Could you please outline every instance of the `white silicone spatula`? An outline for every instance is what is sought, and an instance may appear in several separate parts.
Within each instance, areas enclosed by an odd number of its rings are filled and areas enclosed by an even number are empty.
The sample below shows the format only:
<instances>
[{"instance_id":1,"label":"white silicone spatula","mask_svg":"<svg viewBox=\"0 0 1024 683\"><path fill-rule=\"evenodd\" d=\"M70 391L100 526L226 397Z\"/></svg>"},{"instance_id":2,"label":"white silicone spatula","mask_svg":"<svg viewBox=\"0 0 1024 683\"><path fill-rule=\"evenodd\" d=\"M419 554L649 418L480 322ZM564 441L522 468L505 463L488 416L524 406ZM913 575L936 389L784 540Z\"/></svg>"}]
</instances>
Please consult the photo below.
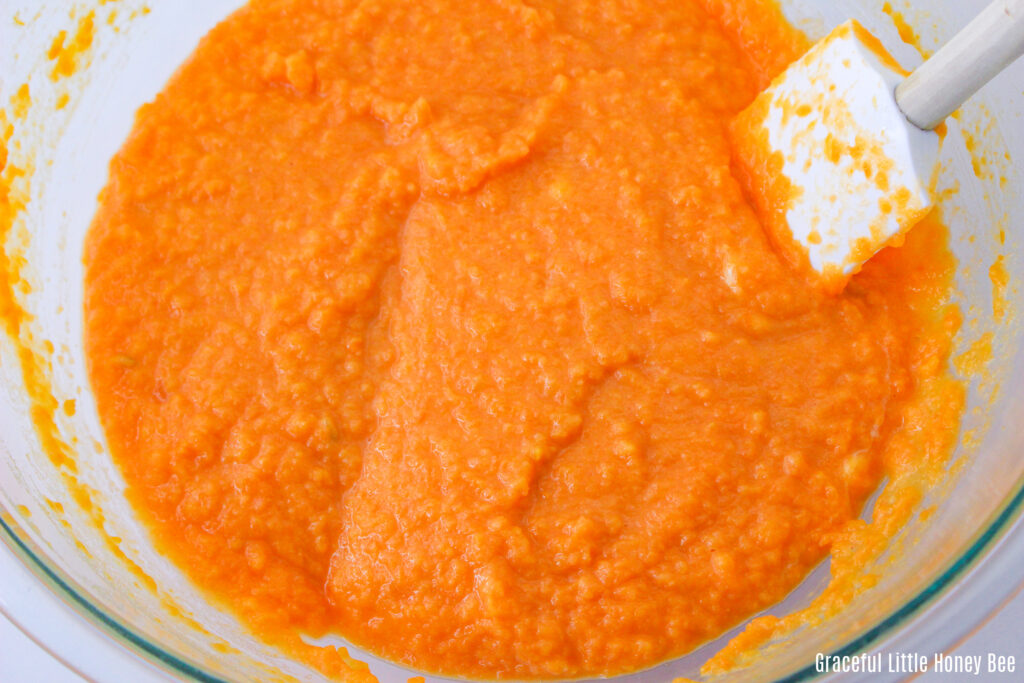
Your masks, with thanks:
<instances>
[{"instance_id":1,"label":"white silicone spatula","mask_svg":"<svg viewBox=\"0 0 1024 683\"><path fill-rule=\"evenodd\" d=\"M825 291L836 292L881 248L901 243L904 233L920 221L933 205L930 190L937 166L940 137L935 129L986 82L1024 53L1024 0L996 0L944 47L909 76L870 33L854 21L844 23L793 64L732 122L735 161L753 187L763 223L778 250L795 266L807 272Z\"/></svg>"}]
</instances>

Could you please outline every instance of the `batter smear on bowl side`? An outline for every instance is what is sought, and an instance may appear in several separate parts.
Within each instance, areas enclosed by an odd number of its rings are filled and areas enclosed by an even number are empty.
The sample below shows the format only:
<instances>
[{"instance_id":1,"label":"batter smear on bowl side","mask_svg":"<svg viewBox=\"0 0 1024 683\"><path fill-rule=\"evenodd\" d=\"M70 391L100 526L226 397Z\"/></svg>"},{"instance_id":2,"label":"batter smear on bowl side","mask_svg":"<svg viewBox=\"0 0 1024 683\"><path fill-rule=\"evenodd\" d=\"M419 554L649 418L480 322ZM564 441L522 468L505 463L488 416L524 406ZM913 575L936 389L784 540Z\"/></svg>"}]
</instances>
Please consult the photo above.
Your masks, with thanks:
<instances>
[{"instance_id":1,"label":"batter smear on bowl side","mask_svg":"<svg viewBox=\"0 0 1024 683\"><path fill-rule=\"evenodd\" d=\"M129 484L129 495L159 545L196 583L271 643L334 632L372 652L419 669L471 677L576 677L633 671L687 652L786 596L827 554L884 476L942 457L956 430L964 398L946 363L960 316L946 306L954 266L944 227L932 218L866 265L839 297L817 293L774 252L731 165L728 124L808 43L764 0L429 0L255 0L212 30L154 101L140 109L132 134L115 158L86 245L86 340L91 379L111 451Z\"/></svg>"}]
</instances>

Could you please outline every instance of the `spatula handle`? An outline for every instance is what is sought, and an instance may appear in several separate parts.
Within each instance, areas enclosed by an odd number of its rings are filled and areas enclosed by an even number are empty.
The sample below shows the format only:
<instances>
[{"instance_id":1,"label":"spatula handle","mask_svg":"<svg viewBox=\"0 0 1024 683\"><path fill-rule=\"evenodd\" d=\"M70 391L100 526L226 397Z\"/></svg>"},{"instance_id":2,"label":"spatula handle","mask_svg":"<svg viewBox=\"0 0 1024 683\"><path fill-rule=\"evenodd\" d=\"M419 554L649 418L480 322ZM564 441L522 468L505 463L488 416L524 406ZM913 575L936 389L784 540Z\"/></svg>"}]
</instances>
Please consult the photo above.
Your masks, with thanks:
<instances>
[{"instance_id":1,"label":"spatula handle","mask_svg":"<svg viewBox=\"0 0 1024 683\"><path fill-rule=\"evenodd\" d=\"M925 130L934 129L992 78L1024 53L1024 0L995 0L948 43L910 75L896 90L896 101L911 123Z\"/></svg>"}]
</instances>

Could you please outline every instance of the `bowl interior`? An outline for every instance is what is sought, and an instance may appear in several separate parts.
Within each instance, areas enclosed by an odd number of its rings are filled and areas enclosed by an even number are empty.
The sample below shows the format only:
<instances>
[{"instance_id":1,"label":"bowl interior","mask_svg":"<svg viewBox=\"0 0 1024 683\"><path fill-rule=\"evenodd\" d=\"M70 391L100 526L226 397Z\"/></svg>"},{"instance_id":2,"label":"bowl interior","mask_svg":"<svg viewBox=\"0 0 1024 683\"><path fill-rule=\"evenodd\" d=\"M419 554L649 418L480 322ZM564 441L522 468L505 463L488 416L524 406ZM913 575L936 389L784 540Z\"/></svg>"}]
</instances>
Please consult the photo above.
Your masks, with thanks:
<instances>
[{"instance_id":1,"label":"bowl interior","mask_svg":"<svg viewBox=\"0 0 1024 683\"><path fill-rule=\"evenodd\" d=\"M154 551L122 493L125 484L106 452L88 383L82 347L82 245L110 159L128 133L136 108L153 97L206 31L243 2L239 0L176 0L145 5L134 0L112 3L6 1L0 22L0 103L8 103L24 82L30 85L32 104L23 118L7 112L16 130L9 146L9 167L23 169L24 177L12 183L12 198L26 202L6 236L5 250L19 278L13 289L18 308L28 313L0 339L0 536L71 602L126 643L176 672L195 678L287 679L320 680L318 675L252 638L229 614L210 604L171 563ZM816 653L836 651L855 642L865 647L909 627L931 598L956 582L1017 515L1024 474L1024 431L1015 426L1024 412L1024 346L1016 314L1022 302L1018 285L1024 266L1013 223L1024 211L1021 178L1012 161L1024 158L1024 66L1021 62L980 93L948 127L939 190L957 261L956 299L965 317L955 354L973 353L981 359L972 375L961 438L946 480L922 504L926 519L919 515L894 538L889 556L879 559L880 580L830 621L766 652L753 669L728 676L731 681L808 675ZM792 20L814 38L851 16L875 32L906 66L920 62L918 51L901 41L897 23L881 1L792 0L782 4ZM892 2L918 34L919 47L932 51L986 4L985 0L937 0L922 7ZM46 52L59 30L74 31L89 11L95 11L95 37L78 74L54 81ZM701 664L723 644L724 638L680 659L626 678L635 681L660 681L677 676L697 677ZM828 581L825 565L771 613L782 614L804 606ZM406 681L412 672L354 651L382 681Z\"/></svg>"}]
</instances>

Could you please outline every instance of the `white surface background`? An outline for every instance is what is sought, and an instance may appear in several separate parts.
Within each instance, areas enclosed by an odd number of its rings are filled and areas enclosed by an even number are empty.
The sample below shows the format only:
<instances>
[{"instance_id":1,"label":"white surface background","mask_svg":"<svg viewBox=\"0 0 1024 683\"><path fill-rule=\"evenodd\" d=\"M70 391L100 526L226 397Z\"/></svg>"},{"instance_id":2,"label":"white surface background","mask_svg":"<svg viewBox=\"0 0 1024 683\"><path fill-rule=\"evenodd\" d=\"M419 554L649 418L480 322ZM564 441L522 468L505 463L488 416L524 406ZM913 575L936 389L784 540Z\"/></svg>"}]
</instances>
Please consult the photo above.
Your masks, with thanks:
<instances>
[{"instance_id":1,"label":"white surface background","mask_svg":"<svg viewBox=\"0 0 1024 683\"><path fill-rule=\"evenodd\" d=\"M87 677L75 673L24 634L0 613L0 683L81 683L85 680L101 683L164 683L170 680L167 675L145 664L69 610L26 570L4 545L0 544L0 609L12 610L12 605L30 603L52 614L49 633L33 634L63 659L79 667ZM987 656L989 652L1016 657L1018 669L1015 674L969 676L928 673L916 679L928 683L945 683L974 680L1024 681L1024 593L1023 591L951 654ZM921 653L930 657L934 653Z\"/></svg>"}]
</instances>

